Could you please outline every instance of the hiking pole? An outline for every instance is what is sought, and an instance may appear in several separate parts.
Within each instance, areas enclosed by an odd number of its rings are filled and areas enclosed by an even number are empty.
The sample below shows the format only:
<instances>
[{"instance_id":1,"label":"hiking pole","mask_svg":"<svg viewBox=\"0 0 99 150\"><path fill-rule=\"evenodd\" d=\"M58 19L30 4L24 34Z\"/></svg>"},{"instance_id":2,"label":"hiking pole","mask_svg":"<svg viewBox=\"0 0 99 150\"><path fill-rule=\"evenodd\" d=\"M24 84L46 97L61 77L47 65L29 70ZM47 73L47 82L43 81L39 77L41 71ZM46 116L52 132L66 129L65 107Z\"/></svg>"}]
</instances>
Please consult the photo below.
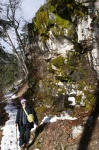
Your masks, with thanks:
<instances>
[{"instance_id":1,"label":"hiking pole","mask_svg":"<svg viewBox=\"0 0 99 150\"><path fill-rule=\"evenodd\" d=\"M18 143L17 132L17 124L16 127L16 142L17 150L18 150Z\"/></svg>"}]
</instances>

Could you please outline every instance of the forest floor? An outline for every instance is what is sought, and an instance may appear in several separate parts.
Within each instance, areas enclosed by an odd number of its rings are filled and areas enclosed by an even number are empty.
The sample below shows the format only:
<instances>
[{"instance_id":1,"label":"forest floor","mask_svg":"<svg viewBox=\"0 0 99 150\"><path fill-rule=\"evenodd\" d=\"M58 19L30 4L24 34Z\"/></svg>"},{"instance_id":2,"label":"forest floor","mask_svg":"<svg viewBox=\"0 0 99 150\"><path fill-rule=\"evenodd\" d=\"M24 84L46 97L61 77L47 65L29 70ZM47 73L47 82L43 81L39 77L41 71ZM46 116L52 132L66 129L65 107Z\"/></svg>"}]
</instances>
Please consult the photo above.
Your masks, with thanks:
<instances>
[{"instance_id":1,"label":"forest floor","mask_svg":"<svg viewBox=\"0 0 99 150\"><path fill-rule=\"evenodd\" d=\"M37 148L40 150L99 150L99 107L98 100L96 106L96 107L93 112L91 111L84 111L79 108L74 110L74 117L78 118L75 120L60 120L56 122L52 123L42 124L40 124L41 118L43 119L43 117L41 113L38 117L39 121L39 125L35 133L31 133L31 137L32 143L28 146L29 150L34 150ZM8 118L8 117L3 108L5 107L6 103L1 103L0 106L0 114L3 114L1 115L0 116L0 141L1 143L2 136L2 132L1 128L5 123L5 122ZM79 125L83 127L83 131L80 135L75 138L72 137L72 128ZM15 105L15 100L14 103Z\"/></svg>"},{"instance_id":2,"label":"forest floor","mask_svg":"<svg viewBox=\"0 0 99 150\"><path fill-rule=\"evenodd\" d=\"M31 145L29 149L29 150L33 150L36 148L38 148L40 150L99 150L99 117L90 116L90 111L89 113L81 114L83 115L79 117L79 119L71 121L71 120L58 121L54 123L52 123L41 125L38 128L35 135L34 140ZM72 127L77 126L79 125L82 125L84 128L83 133L82 133L77 137L73 139L71 135Z\"/></svg>"}]
</instances>

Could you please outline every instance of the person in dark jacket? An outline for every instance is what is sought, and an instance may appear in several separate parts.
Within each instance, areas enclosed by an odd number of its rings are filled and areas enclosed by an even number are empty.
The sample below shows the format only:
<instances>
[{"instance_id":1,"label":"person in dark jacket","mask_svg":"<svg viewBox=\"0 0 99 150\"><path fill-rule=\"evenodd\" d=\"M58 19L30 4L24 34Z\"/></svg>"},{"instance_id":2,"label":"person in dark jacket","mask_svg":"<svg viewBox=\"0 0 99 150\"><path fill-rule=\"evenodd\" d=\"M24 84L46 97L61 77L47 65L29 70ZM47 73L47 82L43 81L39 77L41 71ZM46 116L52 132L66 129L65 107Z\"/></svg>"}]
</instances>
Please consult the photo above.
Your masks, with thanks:
<instances>
[{"instance_id":1,"label":"person in dark jacket","mask_svg":"<svg viewBox=\"0 0 99 150\"><path fill-rule=\"evenodd\" d=\"M28 144L30 136L30 132L33 127L34 127L34 123L35 123L37 127L38 123L38 121L36 113L32 107L28 105L26 99L22 98L21 101L21 105L17 112L16 119L15 124L16 122L16 128L18 125L18 127L20 134L19 141L19 145L22 149L23 148L26 146L28 146ZM22 109L25 109L28 115L29 114L33 114L34 118L34 122L30 123L31 122L28 122L26 114L24 110Z\"/></svg>"}]
</instances>

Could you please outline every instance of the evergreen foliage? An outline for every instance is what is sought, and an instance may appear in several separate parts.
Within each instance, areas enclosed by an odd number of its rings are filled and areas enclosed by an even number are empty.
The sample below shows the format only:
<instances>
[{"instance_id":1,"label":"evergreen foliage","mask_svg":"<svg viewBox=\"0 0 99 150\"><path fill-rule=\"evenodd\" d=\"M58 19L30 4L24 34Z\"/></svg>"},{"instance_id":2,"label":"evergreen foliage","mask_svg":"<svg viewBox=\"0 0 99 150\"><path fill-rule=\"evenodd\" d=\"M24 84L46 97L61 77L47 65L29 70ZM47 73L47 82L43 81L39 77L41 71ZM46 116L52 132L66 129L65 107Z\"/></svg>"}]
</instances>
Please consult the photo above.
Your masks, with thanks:
<instances>
[{"instance_id":1,"label":"evergreen foliage","mask_svg":"<svg viewBox=\"0 0 99 150\"><path fill-rule=\"evenodd\" d=\"M19 67L16 57L12 54L6 53L1 47L0 49L0 83L3 88L5 88L12 85L21 75L20 67Z\"/></svg>"}]
</instances>

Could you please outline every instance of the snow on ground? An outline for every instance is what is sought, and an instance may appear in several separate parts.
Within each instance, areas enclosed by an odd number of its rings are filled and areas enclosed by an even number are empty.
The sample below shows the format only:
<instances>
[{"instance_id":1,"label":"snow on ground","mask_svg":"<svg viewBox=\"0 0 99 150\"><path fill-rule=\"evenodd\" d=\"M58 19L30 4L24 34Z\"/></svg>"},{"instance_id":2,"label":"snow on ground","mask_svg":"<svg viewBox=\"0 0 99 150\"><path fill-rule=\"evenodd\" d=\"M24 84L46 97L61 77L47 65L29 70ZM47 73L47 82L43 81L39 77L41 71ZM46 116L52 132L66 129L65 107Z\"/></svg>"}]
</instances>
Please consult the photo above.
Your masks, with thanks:
<instances>
[{"instance_id":1,"label":"snow on ground","mask_svg":"<svg viewBox=\"0 0 99 150\"><path fill-rule=\"evenodd\" d=\"M4 95L6 99L7 103L6 107L5 108L5 109L9 116L9 119L5 122L5 126L3 128L2 126L3 134L0 147L1 147L1 150L19 150L19 134L18 130L15 125L15 121L17 110L18 109L14 106L13 105L13 99L12 101L13 95L15 93L12 93L8 92L8 93ZM65 120L65 119L69 120L73 120L78 119L74 117L73 119L72 117L67 114L69 113L63 112L60 117L55 116L51 118L52 117L46 116L45 116L43 120L42 120L40 124L45 123L47 123L51 122L49 123L56 122L58 120ZM31 131L35 130L36 126L31 130ZM71 100L74 104L74 99L72 99ZM36 149L34 150L38 150L40 149Z\"/></svg>"},{"instance_id":2,"label":"snow on ground","mask_svg":"<svg viewBox=\"0 0 99 150\"><path fill-rule=\"evenodd\" d=\"M41 124L46 123L52 122L50 123L55 122L58 120L74 120L78 118L74 117L74 118L69 115L68 116L68 112L67 114L65 110L62 115L61 113L61 116L59 117L55 116L51 118L49 116L45 116L41 123Z\"/></svg>"},{"instance_id":3,"label":"snow on ground","mask_svg":"<svg viewBox=\"0 0 99 150\"><path fill-rule=\"evenodd\" d=\"M18 150L19 146L18 148L18 142L19 142L18 140L19 134L18 130L15 126L15 120L17 111L16 107L12 105L12 101L11 99L12 93L9 93L5 95L7 103L6 107L5 108L5 109L9 116L9 121L8 119L5 123L5 125L6 126L2 127L3 133L2 132L3 136L1 142L1 150Z\"/></svg>"}]
</instances>

